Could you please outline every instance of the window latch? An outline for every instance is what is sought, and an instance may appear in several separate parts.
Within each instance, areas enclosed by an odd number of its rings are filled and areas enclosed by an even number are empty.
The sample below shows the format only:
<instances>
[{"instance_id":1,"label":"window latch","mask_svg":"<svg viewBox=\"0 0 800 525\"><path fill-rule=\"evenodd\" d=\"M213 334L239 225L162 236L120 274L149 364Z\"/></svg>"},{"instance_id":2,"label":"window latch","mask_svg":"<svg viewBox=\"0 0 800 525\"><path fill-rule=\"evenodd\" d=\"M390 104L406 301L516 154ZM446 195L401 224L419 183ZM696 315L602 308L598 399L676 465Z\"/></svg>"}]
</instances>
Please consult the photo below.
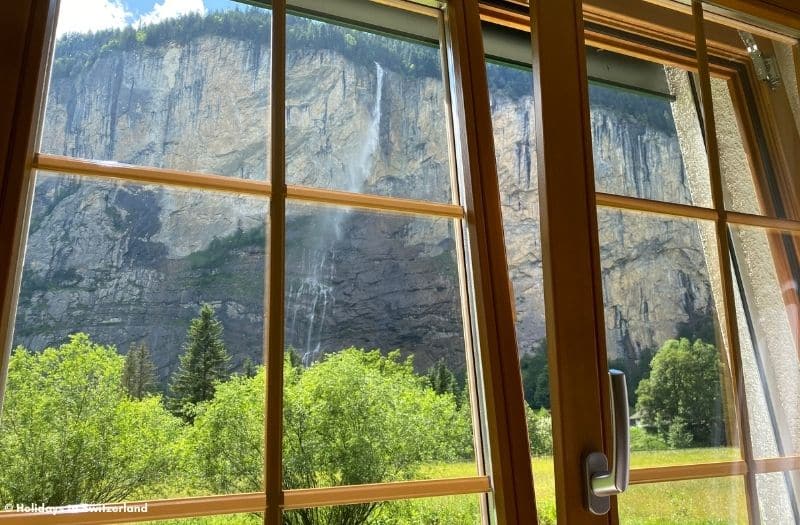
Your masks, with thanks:
<instances>
[{"instance_id":1,"label":"window latch","mask_svg":"<svg viewBox=\"0 0 800 525\"><path fill-rule=\"evenodd\" d=\"M780 86L782 82L779 69L775 58L764 54L760 49L755 39L751 33L743 31L738 31L739 35L743 42L753 64L756 74L760 80L766 83L773 90Z\"/></svg>"},{"instance_id":2,"label":"window latch","mask_svg":"<svg viewBox=\"0 0 800 525\"><path fill-rule=\"evenodd\" d=\"M610 496L623 493L627 488L629 483L630 450L629 429L629 413L627 389L625 375L621 370L610 369L609 373L610 389L610 401L612 412L611 427L613 438L613 456L611 469L609 471L609 460L604 452L593 452L587 455L584 460L584 473L585 481L586 505L589 511L597 515L606 514L610 509Z\"/></svg>"}]
</instances>

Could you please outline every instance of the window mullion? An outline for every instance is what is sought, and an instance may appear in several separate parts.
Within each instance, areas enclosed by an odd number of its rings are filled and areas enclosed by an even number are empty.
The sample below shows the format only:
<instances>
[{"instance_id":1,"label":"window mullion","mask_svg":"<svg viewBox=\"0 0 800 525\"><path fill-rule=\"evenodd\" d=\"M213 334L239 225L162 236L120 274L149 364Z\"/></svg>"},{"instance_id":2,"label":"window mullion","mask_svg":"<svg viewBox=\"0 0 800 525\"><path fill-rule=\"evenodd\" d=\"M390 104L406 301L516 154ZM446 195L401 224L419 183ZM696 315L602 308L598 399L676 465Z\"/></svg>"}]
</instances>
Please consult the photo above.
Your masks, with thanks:
<instances>
[{"instance_id":1,"label":"window mullion","mask_svg":"<svg viewBox=\"0 0 800 525\"><path fill-rule=\"evenodd\" d=\"M345 485L341 486L286 490L284 494L284 509L289 510L340 505L347 505L371 502L400 500L458 495L478 495L482 493L487 493L490 489L490 481L488 477L482 476L472 477L391 482L359 485Z\"/></svg>"},{"instance_id":2,"label":"window mullion","mask_svg":"<svg viewBox=\"0 0 800 525\"><path fill-rule=\"evenodd\" d=\"M761 522L755 479L753 453L743 378L741 351L735 305L733 281L731 270L731 251L725 212L719 151L713 105L708 53L706 42L703 4L701 0L693 0L692 5L696 49L706 145L713 204L718 214L715 224L725 320L725 328L728 336L729 356L731 361L732 389L738 416L738 427L741 451L747 467L745 478L748 514L751 523Z\"/></svg>"},{"instance_id":3,"label":"window mullion","mask_svg":"<svg viewBox=\"0 0 800 525\"><path fill-rule=\"evenodd\" d=\"M265 284L267 290L265 349L264 361L266 365L265 436L265 474L264 481L266 496L265 523L277 525L282 521L282 455L283 407L284 321L286 192L285 175L285 91L286 69L286 0L273 0L272 7L270 85L270 148L270 179L272 191L270 203L268 266Z\"/></svg>"},{"instance_id":4,"label":"window mullion","mask_svg":"<svg viewBox=\"0 0 800 525\"><path fill-rule=\"evenodd\" d=\"M715 478L740 475L747 473L747 464L741 460L709 463L697 463L682 465L648 467L632 469L630 473L630 485L664 482L682 481L696 479Z\"/></svg>"},{"instance_id":5,"label":"window mullion","mask_svg":"<svg viewBox=\"0 0 800 525\"><path fill-rule=\"evenodd\" d=\"M261 180L231 177L217 174L117 163L112 163L36 152L33 159L32 169L104 179L145 184L153 184L163 187L179 187L262 197L269 197L271 189L269 183Z\"/></svg>"},{"instance_id":6,"label":"window mullion","mask_svg":"<svg viewBox=\"0 0 800 525\"><path fill-rule=\"evenodd\" d=\"M467 384L470 402L475 456L479 475L485 475L488 470L487 466L490 456L487 439L486 418L481 416L485 411L485 397L478 385L478 379L481 375L479 366L480 360L476 352L478 346L476 338L473 311L470 300L470 273L467 267L466 224L464 220L464 208L462 204L462 192L457 153L455 128L454 95L453 86L458 82L450 63L450 54L452 50L447 24L451 17L439 16L442 73L446 105L448 152L450 171L452 201L462 212L462 216L454 222L454 232L456 244L456 254L461 312L463 323L467 377ZM482 524L487 525L490 521L490 510L492 503L488 494L484 494L480 500Z\"/></svg>"},{"instance_id":7,"label":"window mullion","mask_svg":"<svg viewBox=\"0 0 800 525\"><path fill-rule=\"evenodd\" d=\"M448 52L455 129L454 137L462 202L468 219L462 223L467 276L477 367L480 371L477 387L482 398L485 415L486 444L483 450L492 480L497 522L502 523L536 523L536 514L530 459L513 313L513 306L506 263L497 173L492 141L477 138L492 128L479 14L477 4L468 2L449 2L445 10Z\"/></svg>"}]
</instances>

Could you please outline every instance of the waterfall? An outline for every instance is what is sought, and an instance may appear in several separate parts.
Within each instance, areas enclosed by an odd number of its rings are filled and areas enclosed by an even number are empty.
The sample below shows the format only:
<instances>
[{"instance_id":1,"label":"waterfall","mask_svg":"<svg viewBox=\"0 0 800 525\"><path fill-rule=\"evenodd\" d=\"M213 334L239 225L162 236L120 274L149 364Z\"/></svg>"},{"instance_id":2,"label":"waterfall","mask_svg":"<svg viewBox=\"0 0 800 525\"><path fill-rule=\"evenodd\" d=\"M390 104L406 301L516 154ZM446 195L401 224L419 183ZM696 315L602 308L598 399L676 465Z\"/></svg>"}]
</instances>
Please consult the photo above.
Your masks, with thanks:
<instances>
[{"instance_id":1,"label":"waterfall","mask_svg":"<svg viewBox=\"0 0 800 525\"><path fill-rule=\"evenodd\" d=\"M348 191L353 192L361 191L364 183L370 175L372 166L372 160L379 144L380 125L382 113L382 97L384 69L375 61L376 71L376 88L374 104L372 111L372 116L365 136L352 162L348 167L349 177Z\"/></svg>"},{"instance_id":2,"label":"waterfall","mask_svg":"<svg viewBox=\"0 0 800 525\"><path fill-rule=\"evenodd\" d=\"M335 262L335 245L342 240L343 233L342 229L349 214L349 210L337 209L324 210L325 217L315 224L323 230L316 232L318 241L304 249L299 267L301 277L290 284L287 295L287 330L296 349L300 351L303 365L308 366L320 357L323 333L326 321L334 306L334 287L332 283L336 273ZM369 121L362 140L345 168L347 177L345 191L360 192L373 170L375 156L379 146L382 105L384 70L376 61L375 66L375 87L374 102Z\"/></svg>"},{"instance_id":3,"label":"waterfall","mask_svg":"<svg viewBox=\"0 0 800 525\"><path fill-rule=\"evenodd\" d=\"M333 305L333 287L330 283L333 277L333 253L329 250L319 250L315 249L303 252L303 258L300 262L301 273L304 277L291 285L287 294L288 304L287 310L288 334L296 334L295 342L300 343L301 356L303 364L307 366L320 355L321 338L328 312ZM302 333L302 339L296 339Z\"/></svg>"}]
</instances>

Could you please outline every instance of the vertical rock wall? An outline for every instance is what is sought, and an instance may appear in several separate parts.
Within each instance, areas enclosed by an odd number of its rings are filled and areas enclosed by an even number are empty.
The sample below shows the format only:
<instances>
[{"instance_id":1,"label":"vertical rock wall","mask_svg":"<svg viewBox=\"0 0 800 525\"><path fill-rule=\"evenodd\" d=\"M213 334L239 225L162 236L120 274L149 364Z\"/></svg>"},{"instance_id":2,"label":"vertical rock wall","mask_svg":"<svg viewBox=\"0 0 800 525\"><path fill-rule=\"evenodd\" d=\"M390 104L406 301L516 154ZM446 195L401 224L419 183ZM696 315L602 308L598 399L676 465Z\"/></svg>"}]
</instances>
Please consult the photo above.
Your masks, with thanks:
<instances>
[{"instance_id":1,"label":"vertical rock wall","mask_svg":"<svg viewBox=\"0 0 800 525\"><path fill-rule=\"evenodd\" d=\"M250 356L260 361L262 348L264 233L268 202L251 197L43 176L37 185L14 343L39 349L79 330L125 351L133 341L150 344L163 375L174 367L189 322L203 301L216 305L235 364ZM261 179L267 175L268 51L267 41L201 34L186 42L108 50L81 64L54 69L42 150L51 153ZM350 212L294 203L288 207L287 342L310 356L351 346L398 348L416 355L419 368L445 357L454 367L463 363L463 337L451 222ZM301 48L289 53L287 85L287 177L291 183L447 202L451 193L442 76L411 73L332 50ZM600 213L608 341L614 355L633 356L685 331L699 333L709 316L710 298L704 260L694 225L635 218L619 213ZM492 108L510 271L515 288L520 349L528 352L544 335L538 212L531 97L500 88L493 90ZM626 92L593 90L592 120L598 187L643 197L685 202L690 194L668 103L661 113L636 113ZM489 76L501 84L521 71L495 65Z\"/></svg>"}]
</instances>

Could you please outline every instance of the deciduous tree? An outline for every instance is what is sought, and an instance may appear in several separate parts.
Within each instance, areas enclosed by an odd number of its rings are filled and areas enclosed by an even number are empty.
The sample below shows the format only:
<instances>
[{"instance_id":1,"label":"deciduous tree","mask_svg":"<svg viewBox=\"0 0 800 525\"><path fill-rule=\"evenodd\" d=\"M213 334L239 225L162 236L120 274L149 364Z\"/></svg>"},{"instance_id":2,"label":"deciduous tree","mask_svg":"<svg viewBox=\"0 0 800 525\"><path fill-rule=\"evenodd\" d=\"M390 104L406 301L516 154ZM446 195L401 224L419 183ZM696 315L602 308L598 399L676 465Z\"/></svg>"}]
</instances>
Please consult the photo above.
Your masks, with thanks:
<instances>
[{"instance_id":1,"label":"deciduous tree","mask_svg":"<svg viewBox=\"0 0 800 525\"><path fill-rule=\"evenodd\" d=\"M164 409L157 395L138 400L129 397L122 386L123 357L112 347L92 343L86 334L75 334L62 346L34 353L19 346L10 358L4 408L0 429L0 503L33 503L51 505L123 501L133 494L163 481L165 472L175 470L175 448L183 423Z\"/></svg>"},{"instance_id":2,"label":"deciduous tree","mask_svg":"<svg viewBox=\"0 0 800 525\"><path fill-rule=\"evenodd\" d=\"M721 386L721 365L716 347L698 339L693 343L684 338L679 340L667 340L652 359L650 376L640 382L637 392L637 411L641 414L643 423L655 429L659 436L672 446L712 446L725 444L725 424Z\"/></svg>"},{"instance_id":3,"label":"deciduous tree","mask_svg":"<svg viewBox=\"0 0 800 525\"><path fill-rule=\"evenodd\" d=\"M301 488L381 482L413 478L426 462L457 460L465 441L471 442L470 425L461 421L466 412L459 411L452 393L438 394L427 384L427 378L415 374L410 360L401 361L397 352L384 356L377 351L364 351L351 348L328 356L306 368L292 364L287 353L285 364L283 457L285 487ZM214 399L199 405L196 419L187 441L194 447L193 463L200 469L199 478L205 480L212 492L248 492L262 489L263 471L263 418L265 375L262 366L254 378L239 376L219 385ZM374 503L297 511L285 514L285 522L295 524L333 524L340 525L364 523L379 505Z\"/></svg>"}]
</instances>

